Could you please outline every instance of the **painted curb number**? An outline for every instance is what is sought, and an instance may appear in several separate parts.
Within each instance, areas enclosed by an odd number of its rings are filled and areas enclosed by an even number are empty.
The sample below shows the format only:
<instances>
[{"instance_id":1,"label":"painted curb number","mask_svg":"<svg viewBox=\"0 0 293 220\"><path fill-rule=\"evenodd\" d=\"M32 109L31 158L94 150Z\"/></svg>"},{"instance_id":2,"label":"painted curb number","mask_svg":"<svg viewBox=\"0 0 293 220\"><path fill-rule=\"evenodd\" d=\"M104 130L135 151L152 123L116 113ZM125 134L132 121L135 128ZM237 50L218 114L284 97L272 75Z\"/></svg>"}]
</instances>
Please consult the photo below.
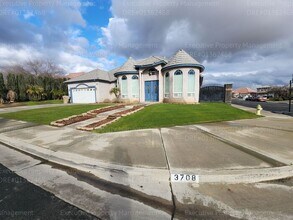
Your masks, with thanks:
<instances>
[{"instance_id":1,"label":"painted curb number","mask_svg":"<svg viewBox=\"0 0 293 220\"><path fill-rule=\"evenodd\" d=\"M189 174L171 174L171 182L186 182L199 183L199 175Z\"/></svg>"}]
</instances>

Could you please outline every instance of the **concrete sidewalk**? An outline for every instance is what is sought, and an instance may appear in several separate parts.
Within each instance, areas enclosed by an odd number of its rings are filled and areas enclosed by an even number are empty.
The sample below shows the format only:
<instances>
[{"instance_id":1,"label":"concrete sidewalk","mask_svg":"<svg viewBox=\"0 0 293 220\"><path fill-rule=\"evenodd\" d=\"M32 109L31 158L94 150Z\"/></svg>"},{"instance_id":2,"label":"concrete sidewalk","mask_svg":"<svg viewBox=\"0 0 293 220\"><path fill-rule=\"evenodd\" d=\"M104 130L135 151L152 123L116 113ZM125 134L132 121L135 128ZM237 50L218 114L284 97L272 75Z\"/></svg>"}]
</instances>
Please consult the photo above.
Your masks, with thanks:
<instances>
[{"instance_id":1,"label":"concrete sidewalk","mask_svg":"<svg viewBox=\"0 0 293 220\"><path fill-rule=\"evenodd\" d=\"M40 105L26 106L21 106L5 108L0 108L0 114L3 113L8 113L21 111L26 110L38 109L45 108L54 107L70 105L76 105L74 104L44 104Z\"/></svg>"},{"instance_id":2,"label":"concrete sidewalk","mask_svg":"<svg viewBox=\"0 0 293 220\"><path fill-rule=\"evenodd\" d=\"M293 121L292 117L270 114L269 116L257 119L186 126L158 129L152 129L100 134L80 131L69 127L58 128L49 126L39 126L13 120L6 120L1 123L0 134L0 143L35 156L40 159L89 173L107 182L110 186L115 183L128 188L165 204L175 203L179 214L179 219L186 205L191 213L201 204L204 208L213 205L220 211L232 216L243 218L251 213L257 216L266 216L258 211L266 211L266 206L260 207L260 210L249 209L249 212L241 213L242 207L231 203L230 196L218 202L222 195L217 190L217 186L221 189L221 184L234 184L233 190L256 192L263 192L254 185L249 188L242 184L255 184L259 182L288 178L292 177L293 169L292 163L293 159L292 143ZM185 173L196 174L200 176L200 184L182 183L170 183L170 173ZM279 195L289 195L293 192L284 190ZM234 200L241 200L245 194L236 194L239 196ZM291 212L284 211L285 217L290 216ZM278 212L270 215L279 218ZM279 196L269 191L277 198ZM290 197L283 200L288 202ZM276 207L277 203L271 204ZM221 218L226 219L227 215Z\"/></svg>"}]
</instances>

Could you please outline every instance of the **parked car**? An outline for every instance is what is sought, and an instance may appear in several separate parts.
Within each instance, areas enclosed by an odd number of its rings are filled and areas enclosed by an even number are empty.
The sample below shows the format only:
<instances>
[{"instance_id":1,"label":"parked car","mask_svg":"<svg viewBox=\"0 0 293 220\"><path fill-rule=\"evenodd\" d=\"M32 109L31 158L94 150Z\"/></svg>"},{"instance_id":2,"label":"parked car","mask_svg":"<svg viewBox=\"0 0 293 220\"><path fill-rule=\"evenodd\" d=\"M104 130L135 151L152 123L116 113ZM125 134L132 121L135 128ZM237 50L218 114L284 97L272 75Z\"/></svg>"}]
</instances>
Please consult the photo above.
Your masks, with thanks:
<instances>
[{"instance_id":1,"label":"parked car","mask_svg":"<svg viewBox=\"0 0 293 220\"><path fill-rule=\"evenodd\" d=\"M254 99L256 98L251 96L245 99L247 101L257 101Z\"/></svg>"},{"instance_id":2,"label":"parked car","mask_svg":"<svg viewBox=\"0 0 293 220\"><path fill-rule=\"evenodd\" d=\"M257 96L257 101L262 102L266 102L267 101L267 97L263 96L259 96L258 98Z\"/></svg>"}]
</instances>

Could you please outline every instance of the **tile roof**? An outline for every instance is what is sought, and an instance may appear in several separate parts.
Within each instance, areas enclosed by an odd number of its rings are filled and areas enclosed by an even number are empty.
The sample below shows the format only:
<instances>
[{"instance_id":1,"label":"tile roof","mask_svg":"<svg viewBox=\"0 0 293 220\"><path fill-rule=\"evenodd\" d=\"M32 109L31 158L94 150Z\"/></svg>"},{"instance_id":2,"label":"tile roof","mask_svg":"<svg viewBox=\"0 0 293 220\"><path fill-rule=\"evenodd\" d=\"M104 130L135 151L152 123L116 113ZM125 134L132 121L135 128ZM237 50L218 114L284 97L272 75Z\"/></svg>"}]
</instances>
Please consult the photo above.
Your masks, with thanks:
<instances>
[{"instance_id":1,"label":"tile roof","mask_svg":"<svg viewBox=\"0 0 293 220\"><path fill-rule=\"evenodd\" d=\"M163 62L167 63L168 62L166 58L162 58L157 56L150 56L150 57L143 59L139 60L134 64L137 66L142 66L155 64L163 61Z\"/></svg>"},{"instance_id":2,"label":"tile roof","mask_svg":"<svg viewBox=\"0 0 293 220\"><path fill-rule=\"evenodd\" d=\"M167 68L173 66L186 64L197 65L202 65L197 61L195 59L182 49L180 49L170 60L164 68Z\"/></svg>"},{"instance_id":3,"label":"tile roof","mask_svg":"<svg viewBox=\"0 0 293 220\"><path fill-rule=\"evenodd\" d=\"M96 70L91 71L80 76L66 81L66 83L69 83L81 81L99 80L108 81L115 81L114 76L112 77L109 73L109 72L102 70L98 69L94 69Z\"/></svg>"},{"instance_id":4,"label":"tile roof","mask_svg":"<svg viewBox=\"0 0 293 220\"><path fill-rule=\"evenodd\" d=\"M72 83L80 81L101 80L112 82L116 80L115 74L132 73L138 73L136 67L153 65L157 63L160 64L167 64L162 68L171 67L175 65L195 65L201 69L202 72L204 68L198 61L197 61L186 52L183 50L179 50L169 61L164 57L155 56L151 56L147 58L135 61L134 59L130 57L123 65L119 67L109 71L106 71L98 69L91 71L73 79L66 81L66 83Z\"/></svg>"},{"instance_id":5,"label":"tile roof","mask_svg":"<svg viewBox=\"0 0 293 220\"><path fill-rule=\"evenodd\" d=\"M254 93L258 93L256 91L250 88L246 88L248 87L244 88L239 88L233 91L234 93L239 94L245 94Z\"/></svg>"},{"instance_id":6,"label":"tile roof","mask_svg":"<svg viewBox=\"0 0 293 220\"><path fill-rule=\"evenodd\" d=\"M119 68L118 69L116 73L124 73L131 72L129 73L136 72L138 71L135 68L135 60L133 58L129 57L129 59Z\"/></svg>"},{"instance_id":7,"label":"tile roof","mask_svg":"<svg viewBox=\"0 0 293 220\"><path fill-rule=\"evenodd\" d=\"M70 73L65 76L66 78L71 79L78 77L86 73L84 72L78 72L76 73Z\"/></svg>"}]
</instances>

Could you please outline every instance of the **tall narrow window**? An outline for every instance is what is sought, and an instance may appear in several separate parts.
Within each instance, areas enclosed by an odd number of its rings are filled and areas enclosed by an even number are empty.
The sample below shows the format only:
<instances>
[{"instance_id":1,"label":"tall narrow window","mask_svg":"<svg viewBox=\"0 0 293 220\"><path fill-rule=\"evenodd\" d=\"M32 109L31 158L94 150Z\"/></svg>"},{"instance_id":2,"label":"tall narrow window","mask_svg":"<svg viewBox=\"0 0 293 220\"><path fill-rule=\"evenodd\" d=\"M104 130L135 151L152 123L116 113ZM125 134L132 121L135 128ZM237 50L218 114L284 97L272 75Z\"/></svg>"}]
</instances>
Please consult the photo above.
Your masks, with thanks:
<instances>
[{"instance_id":1,"label":"tall narrow window","mask_svg":"<svg viewBox=\"0 0 293 220\"><path fill-rule=\"evenodd\" d=\"M164 80L165 78L165 81L164 86L165 84L164 92L164 96L165 98L169 98L170 84L170 78L169 73L168 71L165 75Z\"/></svg>"},{"instance_id":2,"label":"tall narrow window","mask_svg":"<svg viewBox=\"0 0 293 220\"><path fill-rule=\"evenodd\" d=\"M194 97L195 93L195 72L194 70L190 70L188 73L188 97Z\"/></svg>"},{"instance_id":3,"label":"tall narrow window","mask_svg":"<svg viewBox=\"0 0 293 220\"><path fill-rule=\"evenodd\" d=\"M127 98L128 89L127 86L128 86L127 83L127 78L124 74L124 76L122 76L122 81L121 85L122 87L121 92L122 98Z\"/></svg>"},{"instance_id":4,"label":"tall narrow window","mask_svg":"<svg viewBox=\"0 0 293 220\"><path fill-rule=\"evenodd\" d=\"M139 96L139 80L137 75L134 75L133 74L131 83L132 87L132 97L134 98L138 98Z\"/></svg>"},{"instance_id":5,"label":"tall narrow window","mask_svg":"<svg viewBox=\"0 0 293 220\"><path fill-rule=\"evenodd\" d=\"M183 89L183 74L181 70L176 70L176 72L174 74L174 80L173 78L174 83L174 87L173 92L174 98L180 98L182 97Z\"/></svg>"}]
</instances>

